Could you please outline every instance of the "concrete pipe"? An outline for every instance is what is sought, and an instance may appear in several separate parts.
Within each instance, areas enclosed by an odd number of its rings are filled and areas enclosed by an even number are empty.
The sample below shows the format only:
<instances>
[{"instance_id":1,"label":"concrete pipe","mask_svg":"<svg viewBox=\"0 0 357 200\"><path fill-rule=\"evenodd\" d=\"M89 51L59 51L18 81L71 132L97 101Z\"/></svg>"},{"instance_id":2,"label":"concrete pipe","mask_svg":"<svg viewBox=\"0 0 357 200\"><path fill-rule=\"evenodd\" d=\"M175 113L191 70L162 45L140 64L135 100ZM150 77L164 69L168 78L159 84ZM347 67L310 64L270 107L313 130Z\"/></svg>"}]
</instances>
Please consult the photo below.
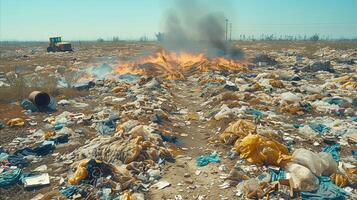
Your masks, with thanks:
<instances>
[{"instance_id":1,"label":"concrete pipe","mask_svg":"<svg viewBox=\"0 0 357 200\"><path fill-rule=\"evenodd\" d=\"M48 106L51 100L50 96L47 93L39 91L34 91L30 93L29 98L31 102L37 106L41 107Z\"/></svg>"}]
</instances>

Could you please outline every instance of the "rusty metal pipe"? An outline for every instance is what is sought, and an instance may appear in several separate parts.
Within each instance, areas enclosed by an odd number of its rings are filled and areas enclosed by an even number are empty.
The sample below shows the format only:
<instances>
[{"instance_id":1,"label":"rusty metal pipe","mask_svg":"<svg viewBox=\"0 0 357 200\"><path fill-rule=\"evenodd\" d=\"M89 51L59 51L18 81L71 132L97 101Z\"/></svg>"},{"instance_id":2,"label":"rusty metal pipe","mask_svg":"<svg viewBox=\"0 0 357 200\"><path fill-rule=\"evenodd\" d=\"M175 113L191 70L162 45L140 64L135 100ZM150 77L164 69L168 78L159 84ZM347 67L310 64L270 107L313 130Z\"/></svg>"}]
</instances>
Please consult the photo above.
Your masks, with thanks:
<instances>
[{"instance_id":1,"label":"rusty metal pipe","mask_svg":"<svg viewBox=\"0 0 357 200\"><path fill-rule=\"evenodd\" d=\"M30 101L37 106L41 107L48 106L51 100L50 96L45 92L39 91L34 91L30 93L29 98Z\"/></svg>"}]
</instances>

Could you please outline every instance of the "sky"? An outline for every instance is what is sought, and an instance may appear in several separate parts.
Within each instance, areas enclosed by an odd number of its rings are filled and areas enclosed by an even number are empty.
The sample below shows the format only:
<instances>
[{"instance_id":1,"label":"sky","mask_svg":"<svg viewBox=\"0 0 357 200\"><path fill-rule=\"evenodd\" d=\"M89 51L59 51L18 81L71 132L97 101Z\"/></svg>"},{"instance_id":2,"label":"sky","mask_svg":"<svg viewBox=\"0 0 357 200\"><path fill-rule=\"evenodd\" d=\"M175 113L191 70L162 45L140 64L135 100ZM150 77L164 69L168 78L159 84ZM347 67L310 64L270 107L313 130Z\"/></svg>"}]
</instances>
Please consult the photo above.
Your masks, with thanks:
<instances>
[{"instance_id":1,"label":"sky","mask_svg":"<svg viewBox=\"0 0 357 200\"><path fill-rule=\"evenodd\" d=\"M0 0L0 40L37 41L47 41L48 37L60 35L65 40L94 40L100 38L107 40L111 39L115 36L127 40L134 40L144 36L154 40L156 33L163 30L163 18L172 6L172 0ZM232 38L237 39L243 34L257 37L262 34L289 35L309 35L317 34L334 38L357 38L357 0L198 0L202 6L212 4L218 12L223 12L232 24Z\"/></svg>"}]
</instances>

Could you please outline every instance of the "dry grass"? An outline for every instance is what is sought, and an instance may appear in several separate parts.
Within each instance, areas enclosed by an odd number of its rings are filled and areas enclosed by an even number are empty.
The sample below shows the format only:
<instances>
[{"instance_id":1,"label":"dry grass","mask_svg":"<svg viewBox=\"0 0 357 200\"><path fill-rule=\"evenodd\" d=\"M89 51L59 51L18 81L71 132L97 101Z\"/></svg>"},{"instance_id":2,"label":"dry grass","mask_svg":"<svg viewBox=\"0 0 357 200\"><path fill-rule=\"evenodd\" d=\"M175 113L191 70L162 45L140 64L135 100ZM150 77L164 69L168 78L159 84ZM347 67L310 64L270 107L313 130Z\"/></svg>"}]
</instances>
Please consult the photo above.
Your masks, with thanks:
<instances>
[{"instance_id":1,"label":"dry grass","mask_svg":"<svg viewBox=\"0 0 357 200\"><path fill-rule=\"evenodd\" d=\"M327 47L338 50L355 49L357 48L357 41L320 41L316 42L308 41L252 41L254 42L248 41L239 41L235 43L235 45L240 48L245 48L250 50L265 51L284 51L290 49L301 49L304 56L310 57L319 49Z\"/></svg>"},{"instance_id":2,"label":"dry grass","mask_svg":"<svg viewBox=\"0 0 357 200\"><path fill-rule=\"evenodd\" d=\"M0 102L6 103L16 101L20 101L27 97L33 91L42 91L46 92L52 96L56 97L59 96L63 98L71 98L75 97L88 95L88 91L79 91L75 89L71 88L57 88L58 79L53 76L45 75L42 74L32 78L30 83L26 82L24 77L21 76L16 78L17 77L8 78L10 86L8 87L0 87Z\"/></svg>"}]
</instances>

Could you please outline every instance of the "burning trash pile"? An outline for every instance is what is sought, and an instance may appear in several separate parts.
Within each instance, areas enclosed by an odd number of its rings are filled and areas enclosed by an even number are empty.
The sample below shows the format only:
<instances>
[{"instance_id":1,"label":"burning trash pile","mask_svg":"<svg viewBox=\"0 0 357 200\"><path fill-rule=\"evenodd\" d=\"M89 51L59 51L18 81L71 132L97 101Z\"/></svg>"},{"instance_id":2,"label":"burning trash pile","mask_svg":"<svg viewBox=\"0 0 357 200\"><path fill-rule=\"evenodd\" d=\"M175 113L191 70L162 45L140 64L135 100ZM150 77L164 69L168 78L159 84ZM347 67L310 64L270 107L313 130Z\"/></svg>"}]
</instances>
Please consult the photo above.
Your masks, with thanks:
<instances>
[{"instance_id":1,"label":"burning trash pile","mask_svg":"<svg viewBox=\"0 0 357 200\"><path fill-rule=\"evenodd\" d=\"M145 57L139 60L134 62L124 63L119 63L119 66L114 69L115 72L119 74L124 74L129 73L133 74L153 76L165 79L174 80L184 79L188 74L199 73L215 70L219 71L222 70L229 70L238 72L247 70L247 61L240 60L240 61L224 58L226 57L217 57L210 60L204 53L198 54L182 52L177 53L173 52L168 52L163 50L151 56Z\"/></svg>"}]
</instances>

